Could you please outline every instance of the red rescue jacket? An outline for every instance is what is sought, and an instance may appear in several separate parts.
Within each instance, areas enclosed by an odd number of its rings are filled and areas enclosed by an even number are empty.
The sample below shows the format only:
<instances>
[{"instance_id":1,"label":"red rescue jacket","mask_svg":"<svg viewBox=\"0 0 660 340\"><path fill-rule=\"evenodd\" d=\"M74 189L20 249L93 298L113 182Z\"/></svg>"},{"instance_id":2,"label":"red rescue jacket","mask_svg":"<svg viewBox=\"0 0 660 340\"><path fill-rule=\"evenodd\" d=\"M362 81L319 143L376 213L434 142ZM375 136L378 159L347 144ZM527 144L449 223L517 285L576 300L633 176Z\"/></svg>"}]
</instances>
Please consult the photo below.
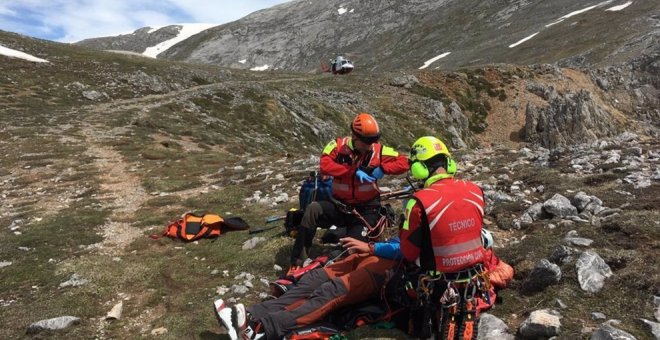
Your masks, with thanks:
<instances>
[{"instance_id":1,"label":"red rescue jacket","mask_svg":"<svg viewBox=\"0 0 660 340\"><path fill-rule=\"evenodd\" d=\"M481 234L482 222L485 204L483 198L483 192L477 185L469 181L449 178L437 181L426 188L417 192L406 208L407 217L401 232L401 249L404 256L410 261L417 262L424 271L432 270L448 273L456 272L484 261L484 250L481 240Z\"/></svg>"},{"instance_id":2,"label":"red rescue jacket","mask_svg":"<svg viewBox=\"0 0 660 340\"><path fill-rule=\"evenodd\" d=\"M409 170L407 158L389 147L376 143L372 144L369 153L361 154L354 150L351 137L343 137L330 142L324 149L320 159L320 170L323 175L333 176L333 197L349 205L357 205L369 202L379 197L380 193L376 182L372 183L361 183L355 175L360 166L371 168L382 167L384 174L402 174Z\"/></svg>"}]
</instances>

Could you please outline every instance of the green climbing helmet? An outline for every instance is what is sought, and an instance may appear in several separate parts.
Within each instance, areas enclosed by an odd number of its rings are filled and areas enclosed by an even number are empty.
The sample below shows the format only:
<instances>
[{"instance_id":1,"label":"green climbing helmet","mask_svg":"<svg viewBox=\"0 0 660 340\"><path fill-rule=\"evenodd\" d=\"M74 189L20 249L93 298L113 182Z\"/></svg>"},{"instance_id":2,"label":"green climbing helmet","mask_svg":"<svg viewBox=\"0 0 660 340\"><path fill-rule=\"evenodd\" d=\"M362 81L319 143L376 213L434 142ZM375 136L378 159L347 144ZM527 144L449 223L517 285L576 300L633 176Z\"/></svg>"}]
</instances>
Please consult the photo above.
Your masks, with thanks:
<instances>
[{"instance_id":1,"label":"green climbing helmet","mask_svg":"<svg viewBox=\"0 0 660 340\"><path fill-rule=\"evenodd\" d=\"M457 170L457 166L445 144L438 138L431 136L425 136L416 140L412 146L410 158L411 164L410 170L412 175L415 179L424 180L430 177L435 170L436 169L429 169L430 166L429 161L436 161L439 155L443 155L446 159L446 170L449 175L455 174Z\"/></svg>"}]
</instances>

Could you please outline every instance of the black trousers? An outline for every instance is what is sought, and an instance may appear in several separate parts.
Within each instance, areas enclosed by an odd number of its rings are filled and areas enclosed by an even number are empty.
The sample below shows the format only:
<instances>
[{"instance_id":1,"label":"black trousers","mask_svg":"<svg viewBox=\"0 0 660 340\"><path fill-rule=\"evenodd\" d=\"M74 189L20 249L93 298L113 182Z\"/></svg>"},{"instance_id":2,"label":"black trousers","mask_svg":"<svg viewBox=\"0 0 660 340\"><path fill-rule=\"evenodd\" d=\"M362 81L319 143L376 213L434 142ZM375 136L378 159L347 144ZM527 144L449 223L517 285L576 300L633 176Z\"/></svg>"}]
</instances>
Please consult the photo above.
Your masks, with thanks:
<instances>
[{"instance_id":1,"label":"black trousers","mask_svg":"<svg viewBox=\"0 0 660 340\"><path fill-rule=\"evenodd\" d=\"M363 241L368 241L368 234L369 230L363 221L353 214L342 212L331 201L320 201L310 203L306 208L295 240L291 256L291 265L301 265L308 256L315 235L318 228L322 228L327 229L334 225L339 228L345 228L347 237L351 237ZM375 226L379 218L379 213L380 205L378 201L373 201L366 205L356 206L358 213L368 222L371 227Z\"/></svg>"}]
</instances>

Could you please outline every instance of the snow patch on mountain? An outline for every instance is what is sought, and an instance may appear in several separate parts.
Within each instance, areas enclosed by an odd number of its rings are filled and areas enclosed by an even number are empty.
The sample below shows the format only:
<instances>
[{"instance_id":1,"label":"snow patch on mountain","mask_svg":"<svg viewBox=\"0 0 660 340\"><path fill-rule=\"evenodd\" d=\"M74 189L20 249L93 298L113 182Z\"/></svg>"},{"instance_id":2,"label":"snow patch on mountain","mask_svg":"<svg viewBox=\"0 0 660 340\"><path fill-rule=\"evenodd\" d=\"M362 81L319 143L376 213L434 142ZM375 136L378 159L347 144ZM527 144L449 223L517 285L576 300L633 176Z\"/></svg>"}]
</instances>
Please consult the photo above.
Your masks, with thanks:
<instances>
[{"instance_id":1,"label":"snow patch on mountain","mask_svg":"<svg viewBox=\"0 0 660 340\"><path fill-rule=\"evenodd\" d=\"M630 1L624 4L616 6L611 7L605 10L608 11L619 11L629 6L634 2Z\"/></svg>"},{"instance_id":2,"label":"snow patch on mountain","mask_svg":"<svg viewBox=\"0 0 660 340\"><path fill-rule=\"evenodd\" d=\"M591 10L595 8L603 6L612 2L612 0L608 0L603 2L602 2L592 6L590 6L580 10L572 12L559 18L555 21L549 24L545 25L546 28L562 22L564 20L574 16Z\"/></svg>"},{"instance_id":3,"label":"snow patch on mountain","mask_svg":"<svg viewBox=\"0 0 660 340\"><path fill-rule=\"evenodd\" d=\"M159 54L165 51L171 47L184 40L192 36L212 27L217 26L217 24L199 23L194 23L190 24L176 24L182 26L180 30L178 35L174 38L170 39L151 47L146 48L142 55L148 56L154 58ZM154 31L160 28L153 28L148 32L156 32Z\"/></svg>"},{"instance_id":4,"label":"snow patch on mountain","mask_svg":"<svg viewBox=\"0 0 660 340\"><path fill-rule=\"evenodd\" d=\"M266 64L266 65L255 67L254 67L249 70L254 71L264 71L268 69L269 67L270 66Z\"/></svg>"},{"instance_id":5,"label":"snow patch on mountain","mask_svg":"<svg viewBox=\"0 0 660 340\"><path fill-rule=\"evenodd\" d=\"M510 48L516 47L517 46L531 39L535 36L541 32L537 32L533 34L520 40L517 42L508 46Z\"/></svg>"},{"instance_id":6,"label":"snow patch on mountain","mask_svg":"<svg viewBox=\"0 0 660 340\"><path fill-rule=\"evenodd\" d=\"M437 56L426 61L425 61L423 66L419 67L419 69L424 69L431 65L434 62L445 57L451 53L452 52L446 52Z\"/></svg>"},{"instance_id":7,"label":"snow patch on mountain","mask_svg":"<svg viewBox=\"0 0 660 340\"><path fill-rule=\"evenodd\" d=\"M349 10L346 8L342 6L337 10L339 15L341 15L347 13L354 13L354 8L353 8Z\"/></svg>"},{"instance_id":8,"label":"snow patch on mountain","mask_svg":"<svg viewBox=\"0 0 660 340\"><path fill-rule=\"evenodd\" d=\"M35 57L29 54L19 51L5 47L1 45L0 46L0 55L8 56L9 57L23 59L28 61L37 62L48 62L47 60Z\"/></svg>"},{"instance_id":9,"label":"snow patch on mountain","mask_svg":"<svg viewBox=\"0 0 660 340\"><path fill-rule=\"evenodd\" d=\"M614 0L607 0L594 5L584 8L580 10L574 11L559 18L553 22L545 25L545 28L547 28L562 22L566 19L586 12L596 8L604 6L612 2ZM606 11L617 11L622 9L630 5L633 2L631 1L622 5L616 6L606 9ZM536 33L531 35L509 46L511 48L516 46L530 39L536 35L541 32Z\"/></svg>"}]
</instances>

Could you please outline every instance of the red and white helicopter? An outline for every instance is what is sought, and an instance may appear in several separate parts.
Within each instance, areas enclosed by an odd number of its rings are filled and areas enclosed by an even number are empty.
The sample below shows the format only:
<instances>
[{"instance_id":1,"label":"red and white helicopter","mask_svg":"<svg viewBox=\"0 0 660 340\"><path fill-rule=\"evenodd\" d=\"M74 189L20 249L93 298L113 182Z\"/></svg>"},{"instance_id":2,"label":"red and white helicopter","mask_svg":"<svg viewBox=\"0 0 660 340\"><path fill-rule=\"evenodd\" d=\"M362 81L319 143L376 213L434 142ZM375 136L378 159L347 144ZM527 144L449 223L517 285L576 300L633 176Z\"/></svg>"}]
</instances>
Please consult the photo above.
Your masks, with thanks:
<instances>
[{"instance_id":1,"label":"red and white helicopter","mask_svg":"<svg viewBox=\"0 0 660 340\"><path fill-rule=\"evenodd\" d=\"M339 75L347 74L353 71L354 67L353 63L345 57L341 56L337 56L334 60L330 60L330 65L324 62L321 63L321 70L324 72L328 72L334 74L341 74Z\"/></svg>"}]
</instances>

